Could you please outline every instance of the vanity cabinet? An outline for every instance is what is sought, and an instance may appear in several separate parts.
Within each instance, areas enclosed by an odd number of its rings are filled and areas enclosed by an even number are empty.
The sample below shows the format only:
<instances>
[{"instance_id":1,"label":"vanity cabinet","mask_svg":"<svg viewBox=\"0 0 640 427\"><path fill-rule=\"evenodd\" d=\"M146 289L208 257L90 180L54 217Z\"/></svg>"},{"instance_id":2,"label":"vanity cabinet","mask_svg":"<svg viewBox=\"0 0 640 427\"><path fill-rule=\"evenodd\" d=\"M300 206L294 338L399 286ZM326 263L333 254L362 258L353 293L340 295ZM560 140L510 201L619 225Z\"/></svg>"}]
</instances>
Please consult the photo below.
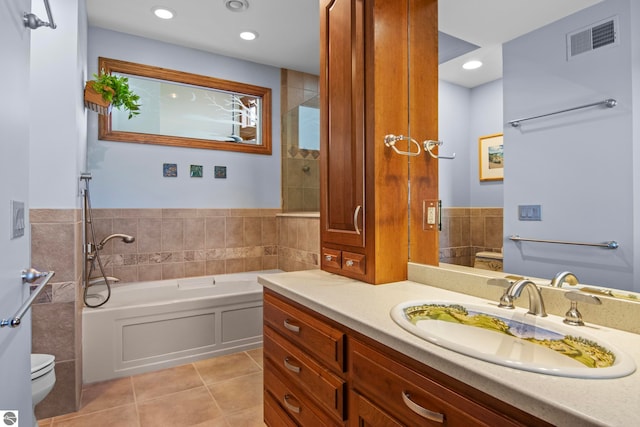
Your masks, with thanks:
<instances>
[{"instance_id":1,"label":"vanity cabinet","mask_svg":"<svg viewBox=\"0 0 640 427\"><path fill-rule=\"evenodd\" d=\"M308 426L326 425L331 426L375 427L433 425L462 426L549 426L545 422L482 392L441 373L282 296L269 289L264 290L264 380L265 422L272 427L291 425Z\"/></svg>"},{"instance_id":2,"label":"vanity cabinet","mask_svg":"<svg viewBox=\"0 0 640 427\"><path fill-rule=\"evenodd\" d=\"M321 269L375 284L406 280L408 258L416 262L434 264L438 262L437 229L423 227L422 200L437 199L437 160L423 154L414 158L400 155L384 145L384 136L390 134L410 136L418 141L437 138L437 0L320 0L321 69L320 74L320 175ZM412 257L409 246L409 187L418 207L414 214L416 247ZM417 146L401 139L396 145L402 151L416 151Z\"/></svg>"},{"instance_id":3,"label":"vanity cabinet","mask_svg":"<svg viewBox=\"0 0 640 427\"><path fill-rule=\"evenodd\" d=\"M278 427L283 424L278 418L284 418L304 426L314 426L319 425L334 426L345 425L347 384L345 376L345 343L346 337L343 331L331 325L324 320L265 290L264 299L264 375L265 401L269 401L269 412L265 406L265 421L269 426Z\"/></svg>"}]
</instances>

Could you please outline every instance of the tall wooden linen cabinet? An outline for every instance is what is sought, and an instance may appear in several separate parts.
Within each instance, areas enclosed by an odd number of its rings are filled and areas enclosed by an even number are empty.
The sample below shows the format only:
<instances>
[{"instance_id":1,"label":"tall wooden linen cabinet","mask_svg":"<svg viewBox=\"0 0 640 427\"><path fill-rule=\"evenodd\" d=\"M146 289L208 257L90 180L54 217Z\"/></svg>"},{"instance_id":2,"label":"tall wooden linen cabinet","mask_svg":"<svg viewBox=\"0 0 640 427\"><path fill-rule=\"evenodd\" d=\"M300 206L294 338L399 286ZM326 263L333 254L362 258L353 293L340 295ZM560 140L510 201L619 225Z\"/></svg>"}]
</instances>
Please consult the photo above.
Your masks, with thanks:
<instances>
[{"instance_id":1,"label":"tall wooden linen cabinet","mask_svg":"<svg viewBox=\"0 0 640 427\"><path fill-rule=\"evenodd\" d=\"M438 264L438 223L434 221L438 196L438 160L422 151L423 140L437 140L438 85L437 0L320 0L320 56L321 140L320 144L321 208L321 269L374 284L385 283L407 279L407 260L426 264ZM422 154L415 156L400 155L384 143L385 135L405 136L394 145L400 151L415 153L420 148Z\"/></svg>"}]
</instances>

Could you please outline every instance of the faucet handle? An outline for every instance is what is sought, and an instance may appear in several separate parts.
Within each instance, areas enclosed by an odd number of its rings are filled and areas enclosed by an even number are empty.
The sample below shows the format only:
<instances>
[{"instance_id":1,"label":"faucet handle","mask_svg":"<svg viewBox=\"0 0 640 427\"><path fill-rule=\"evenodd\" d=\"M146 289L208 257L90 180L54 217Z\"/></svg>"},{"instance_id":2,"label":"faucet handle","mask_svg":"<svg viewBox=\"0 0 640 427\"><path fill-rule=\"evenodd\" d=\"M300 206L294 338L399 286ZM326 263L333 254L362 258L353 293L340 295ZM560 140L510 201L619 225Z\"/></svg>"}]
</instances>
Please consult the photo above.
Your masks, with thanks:
<instances>
[{"instance_id":1,"label":"faucet handle","mask_svg":"<svg viewBox=\"0 0 640 427\"><path fill-rule=\"evenodd\" d=\"M582 320L582 316L577 307L577 303L580 302L597 305L601 305L602 303L600 299L596 296L577 291L569 291L564 294L565 298L569 299L571 301L571 305L570 309L566 313L563 322L570 325L577 326L584 326L584 321Z\"/></svg>"},{"instance_id":2,"label":"faucet handle","mask_svg":"<svg viewBox=\"0 0 640 427\"><path fill-rule=\"evenodd\" d=\"M487 281L487 285L502 287L504 290L503 294L500 298L499 303L499 307L503 308L514 309L513 301L512 297L508 295L508 290L513 283L505 278L492 278Z\"/></svg>"}]
</instances>

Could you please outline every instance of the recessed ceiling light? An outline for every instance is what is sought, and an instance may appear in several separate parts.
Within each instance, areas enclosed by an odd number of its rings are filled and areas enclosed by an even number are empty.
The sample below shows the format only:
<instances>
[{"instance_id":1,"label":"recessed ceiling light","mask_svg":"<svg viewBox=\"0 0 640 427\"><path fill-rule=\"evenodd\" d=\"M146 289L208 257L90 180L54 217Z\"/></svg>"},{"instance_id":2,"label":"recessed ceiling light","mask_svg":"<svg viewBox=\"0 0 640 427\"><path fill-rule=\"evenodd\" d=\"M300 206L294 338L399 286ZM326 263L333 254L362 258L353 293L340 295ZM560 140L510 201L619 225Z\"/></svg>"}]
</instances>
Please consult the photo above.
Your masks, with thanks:
<instances>
[{"instance_id":1,"label":"recessed ceiling light","mask_svg":"<svg viewBox=\"0 0 640 427\"><path fill-rule=\"evenodd\" d=\"M248 9L249 5L248 0L223 0L224 4L225 4L226 8L234 12L242 12Z\"/></svg>"},{"instance_id":2,"label":"recessed ceiling light","mask_svg":"<svg viewBox=\"0 0 640 427\"><path fill-rule=\"evenodd\" d=\"M481 61L477 60L472 60L465 63L464 63L462 67L467 70L471 70L479 68L484 64Z\"/></svg>"},{"instance_id":3,"label":"recessed ceiling light","mask_svg":"<svg viewBox=\"0 0 640 427\"><path fill-rule=\"evenodd\" d=\"M169 9L162 7L154 7L152 10L156 17L167 20L171 19L175 16L175 12Z\"/></svg>"},{"instance_id":4,"label":"recessed ceiling light","mask_svg":"<svg viewBox=\"0 0 640 427\"><path fill-rule=\"evenodd\" d=\"M240 33L240 37L244 40L246 40L250 41L256 39L258 35L256 32L252 31L244 31Z\"/></svg>"}]
</instances>

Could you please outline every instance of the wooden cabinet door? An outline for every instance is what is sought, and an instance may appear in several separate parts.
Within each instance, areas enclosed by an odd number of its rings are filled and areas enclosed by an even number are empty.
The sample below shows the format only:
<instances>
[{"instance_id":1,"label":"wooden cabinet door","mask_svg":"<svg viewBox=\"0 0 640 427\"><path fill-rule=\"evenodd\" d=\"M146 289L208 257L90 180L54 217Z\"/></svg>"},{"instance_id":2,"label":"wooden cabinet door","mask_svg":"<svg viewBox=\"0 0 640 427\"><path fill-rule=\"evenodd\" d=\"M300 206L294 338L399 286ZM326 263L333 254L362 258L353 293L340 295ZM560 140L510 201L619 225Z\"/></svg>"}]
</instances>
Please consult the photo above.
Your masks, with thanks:
<instances>
[{"instance_id":1,"label":"wooden cabinet door","mask_svg":"<svg viewBox=\"0 0 640 427\"><path fill-rule=\"evenodd\" d=\"M323 242L363 248L365 244L364 233L365 226L364 219L365 202L364 197L364 132L365 120L364 95L365 81L364 77L363 0L320 0L320 49L321 59L320 82L321 112L320 148L321 182L321 232Z\"/></svg>"}]
</instances>

